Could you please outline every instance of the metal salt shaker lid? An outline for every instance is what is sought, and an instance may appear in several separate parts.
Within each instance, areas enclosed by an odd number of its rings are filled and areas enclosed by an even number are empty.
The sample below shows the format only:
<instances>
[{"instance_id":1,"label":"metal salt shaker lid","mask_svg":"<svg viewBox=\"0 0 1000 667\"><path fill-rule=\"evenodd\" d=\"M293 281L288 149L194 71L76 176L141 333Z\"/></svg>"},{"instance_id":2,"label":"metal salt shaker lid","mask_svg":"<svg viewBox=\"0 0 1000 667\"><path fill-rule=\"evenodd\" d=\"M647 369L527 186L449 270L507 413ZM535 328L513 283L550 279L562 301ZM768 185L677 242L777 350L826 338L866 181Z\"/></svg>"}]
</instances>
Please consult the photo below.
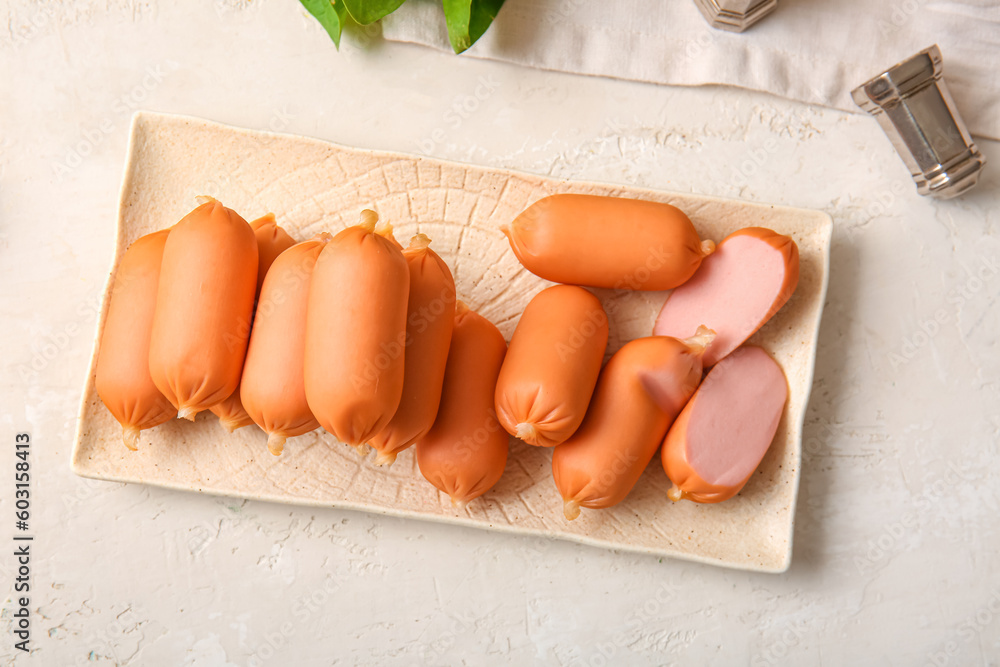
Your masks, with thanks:
<instances>
[{"instance_id":1,"label":"metal salt shaker lid","mask_svg":"<svg viewBox=\"0 0 1000 667\"><path fill-rule=\"evenodd\" d=\"M777 0L695 0L696 4L712 27L730 31L741 32L775 9L777 5Z\"/></svg>"},{"instance_id":2,"label":"metal salt shaker lid","mask_svg":"<svg viewBox=\"0 0 1000 667\"><path fill-rule=\"evenodd\" d=\"M975 185L986 161L973 142L942 77L942 59L939 47L935 45L900 63L853 90L852 96L856 104L876 118L909 169L920 194L945 199L962 194Z\"/></svg>"}]
</instances>

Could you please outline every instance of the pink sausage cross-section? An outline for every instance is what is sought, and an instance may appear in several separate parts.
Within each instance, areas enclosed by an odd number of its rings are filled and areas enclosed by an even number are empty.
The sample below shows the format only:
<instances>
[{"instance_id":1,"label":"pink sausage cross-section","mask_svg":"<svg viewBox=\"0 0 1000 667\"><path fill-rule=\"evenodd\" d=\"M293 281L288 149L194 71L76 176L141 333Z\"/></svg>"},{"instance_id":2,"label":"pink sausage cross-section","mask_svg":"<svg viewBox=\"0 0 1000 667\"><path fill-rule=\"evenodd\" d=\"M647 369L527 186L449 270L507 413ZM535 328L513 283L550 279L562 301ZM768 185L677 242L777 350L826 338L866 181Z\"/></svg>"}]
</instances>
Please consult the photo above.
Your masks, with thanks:
<instances>
[{"instance_id":1,"label":"pink sausage cross-section","mask_svg":"<svg viewBox=\"0 0 1000 667\"><path fill-rule=\"evenodd\" d=\"M733 496L741 490L760 463L772 443L783 413L788 393L787 381L780 367L762 348L745 345L735 351L710 371L676 420L665 438L661 453L664 470L674 486L667 494L673 500L688 499L702 503L720 502Z\"/></svg>"},{"instance_id":2,"label":"pink sausage cross-section","mask_svg":"<svg viewBox=\"0 0 1000 667\"><path fill-rule=\"evenodd\" d=\"M768 229L751 227L739 230L722 241L713 254L705 258L693 277L670 294L655 323L653 333L682 339L692 335L703 324L716 332L716 339L705 353L704 366L708 368L727 356L767 322L788 300L797 286L799 275L799 252L794 240Z\"/></svg>"}]
</instances>

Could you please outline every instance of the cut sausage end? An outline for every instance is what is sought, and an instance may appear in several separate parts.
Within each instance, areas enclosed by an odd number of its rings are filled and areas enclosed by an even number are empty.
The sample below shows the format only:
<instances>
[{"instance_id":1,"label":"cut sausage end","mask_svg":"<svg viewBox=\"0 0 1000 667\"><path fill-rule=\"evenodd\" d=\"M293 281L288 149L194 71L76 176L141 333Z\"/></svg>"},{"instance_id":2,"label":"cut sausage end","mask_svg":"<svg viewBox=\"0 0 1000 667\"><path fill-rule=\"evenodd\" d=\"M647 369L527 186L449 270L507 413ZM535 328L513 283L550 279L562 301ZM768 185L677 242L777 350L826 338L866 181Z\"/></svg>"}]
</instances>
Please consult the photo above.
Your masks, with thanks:
<instances>
[{"instance_id":1,"label":"cut sausage end","mask_svg":"<svg viewBox=\"0 0 1000 667\"><path fill-rule=\"evenodd\" d=\"M178 409L177 417L183 419L194 422L199 411L194 408L185 406Z\"/></svg>"},{"instance_id":2,"label":"cut sausage end","mask_svg":"<svg viewBox=\"0 0 1000 667\"><path fill-rule=\"evenodd\" d=\"M787 381L779 365L760 347L746 346L740 348L717 365L706 377L664 440L661 457L664 469L674 486L667 495L673 500L683 498L700 503L717 503L732 497L740 491L760 464L775 437L787 398Z\"/></svg>"},{"instance_id":3,"label":"cut sausage end","mask_svg":"<svg viewBox=\"0 0 1000 667\"><path fill-rule=\"evenodd\" d=\"M389 452L377 451L374 465L381 466L391 467L396 460L397 456L397 452Z\"/></svg>"},{"instance_id":4,"label":"cut sausage end","mask_svg":"<svg viewBox=\"0 0 1000 667\"><path fill-rule=\"evenodd\" d=\"M501 224L499 230L509 239L511 238L512 232L510 225L506 224Z\"/></svg>"},{"instance_id":5,"label":"cut sausage end","mask_svg":"<svg viewBox=\"0 0 1000 667\"><path fill-rule=\"evenodd\" d=\"M758 465L772 442L787 398L787 381L778 364L761 348L743 346L707 377L687 427L688 457L693 469L706 481L712 484L730 487L740 486Z\"/></svg>"},{"instance_id":6,"label":"cut sausage end","mask_svg":"<svg viewBox=\"0 0 1000 667\"><path fill-rule=\"evenodd\" d=\"M709 239L706 239L701 242L701 252L703 257L710 255L716 250L716 246L715 242Z\"/></svg>"},{"instance_id":7,"label":"cut sausage end","mask_svg":"<svg viewBox=\"0 0 1000 667\"><path fill-rule=\"evenodd\" d=\"M196 202L200 205L211 203L218 203L218 200L211 196L205 195L197 195L195 198Z\"/></svg>"},{"instance_id":8,"label":"cut sausage end","mask_svg":"<svg viewBox=\"0 0 1000 667\"><path fill-rule=\"evenodd\" d=\"M702 355L709 346L716 338L716 332L704 325L700 325L696 331L695 335L683 341L690 351L697 356Z\"/></svg>"},{"instance_id":9,"label":"cut sausage end","mask_svg":"<svg viewBox=\"0 0 1000 667\"><path fill-rule=\"evenodd\" d=\"M392 241L398 244L395 239L393 233L393 225L387 221L381 221L375 226L374 233Z\"/></svg>"},{"instance_id":10,"label":"cut sausage end","mask_svg":"<svg viewBox=\"0 0 1000 667\"><path fill-rule=\"evenodd\" d=\"M355 451L360 458L365 458L367 454L367 450L368 446L366 442L361 444L354 445L350 445Z\"/></svg>"},{"instance_id":11,"label":"cut sausage end","mask_svg":"<svg viewBox=\"0 0 1000 667\"><path fill-rule=\"evenodd\" d=\"M675 485L668 490L667 495L670 500L674 502L677 502L684 499L688 497L686 493Z\"/></svg>"},{"instance_id":12,"label":"cut sausage end","mask_svg":"<svg viewBox=\"0 0 1000 667\"><path fill-rule=\"evenodd\" d=\"M395 242L392 225L388 221L380 220L379 215L374 211L370 209L364 209L360 215L359 227L368 232L377 234Z\"/></svg>"},{"instance_id":13,"label":"cut sausage end","mask_svg":"<svg viewBox=\"0 0 1000 667\"><path fill-rule=\"evenodd\" d=\"M515 436L520 439L531 444L534 444L538 437L538 430L535 424L523 422L518 424L517 423Z\"/></svg>"},{"instance_id":14,"label":"cut sausage end","mask_svg":"<svg viewBox=\"0 0 1000 667\"><path fill-rule=\"evenodd\" d=\"M286 441L286 437L276 433L272 433L268 435L267 446L270 453L275 456L279 456L283 453L284 445Z\"/></svg>"},{"instance_id":15,"label":"cut sausage end","mask_svg":"<svg viewBox=\"0 0 1000 667\"><path fill-rule=\"evenodd\" d=\"M140 429L134 426L123 426L123 443L130 451L139 451L137 446L140 433Z\"/></svg>"},{"instance_id":16,"label":"cut sausage end","mask_svg":"<svg viewBox=\"0 0 1000 667\"><path fill-rule=\"evenodd\" d=\"M407 250L412 251L417 251L427 249L431 243L431 239L426 235L422 233L418 233L412 237Z\"/></svg>"},{"instance_id":17,"label":"cut sausage end","mask_svg":"<svg viewBox=\"0 0 1000 667\"><path fill-rule=\"evenodd\" d=\"M714 365L733 351L765 324L788 300L798 283L799 259L797 247L792 239L765 228L744 228L732 234L722 241L711 255L705 258L693 276L669 295L658 316L653 331L654 335L665 335L682 339L691 335L700 323L709 326L719 334L702 359L706 368Z\"/></svg>"},{"instance_id":18,"label":"cut sausage end","mask_svg":"<svg viewBox=\"0 0 1000 667\"><path fill-rule=\"evenodd\" d=\"M365 209L360 213L358 226L369 232L375 232L379 219L378 213L370 209Z\"/></svg>"},{"instance_id":19,"label":"cut sausage end","mask_svg":"<svg viewBox=\"0 0 1000 667\"><path fill-rule=\"evenodd\" d=\"M451 503L454 508L458 510L464 510L468 504L467 500L458 499L454 496L450 496Z\"/></svg>"},{"instance_id":20,"label":"cut sausage end","mask_svg":"<svg viewBox=\"0 0 1000 667\"><path fill-rule=\"evenodd\" d=\"M232 433L241 428L248 425L247 423L238 419L220 419L220 424L227 433Z\"/></svg>"},{"instance_id":21,"label":"cut sausage end","mask_svg":"<svg viewBox=\"0 0 1000 667\"><path fill-rule=\"evenodd\" d=\"M580 505L578 501L574 500L564 500L564 515L566 519L572 521L576 519L580 516Z\"/></svg>"}]
</instances>

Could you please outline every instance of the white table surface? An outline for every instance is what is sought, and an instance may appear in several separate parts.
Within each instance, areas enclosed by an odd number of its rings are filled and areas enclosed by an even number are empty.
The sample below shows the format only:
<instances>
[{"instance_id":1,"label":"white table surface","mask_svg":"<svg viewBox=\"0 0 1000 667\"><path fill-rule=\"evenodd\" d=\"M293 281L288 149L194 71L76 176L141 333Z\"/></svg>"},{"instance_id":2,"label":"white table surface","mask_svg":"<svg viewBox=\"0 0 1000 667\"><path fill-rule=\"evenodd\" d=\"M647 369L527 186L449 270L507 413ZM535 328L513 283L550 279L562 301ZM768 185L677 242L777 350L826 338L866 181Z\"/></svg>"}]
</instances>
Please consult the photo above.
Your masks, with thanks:
<instances>
[{"instance_id":1,"label":"white table surface","mask_svg":"<svg viewBox=\"0 0 1000 667\"><path fill-rule=\"evenodd\" d=\"M1000 239L1000 143L979 141L991 164L975 193L944 204L917 196L908 174L874 120L730 88L670 88L536 71L378 40L361 50L357 34L337 53L320 27L290 0L159 3L85 0L47 8L26 0L9 0L0 15L0 292L3 380L0 384L0 540L13 534L13 439L22 430L34 437L33 654L13 650L10 596L0 617L0 656L16 665L558 664L563 665L1000 665L1000 559L998 441L1000 430ZM792 566L786 575L757 574L346 511L305 509L79 479L68 468L79 395L91 351L98 303L112 256L118 193L131 108L183 113L249 127L298 133L356 146L406 151L492 166L821 209L835 218L831 278L809 415ZM0 547L5 591L13 576L12 547Z\"/></svg>"}]
</instances>

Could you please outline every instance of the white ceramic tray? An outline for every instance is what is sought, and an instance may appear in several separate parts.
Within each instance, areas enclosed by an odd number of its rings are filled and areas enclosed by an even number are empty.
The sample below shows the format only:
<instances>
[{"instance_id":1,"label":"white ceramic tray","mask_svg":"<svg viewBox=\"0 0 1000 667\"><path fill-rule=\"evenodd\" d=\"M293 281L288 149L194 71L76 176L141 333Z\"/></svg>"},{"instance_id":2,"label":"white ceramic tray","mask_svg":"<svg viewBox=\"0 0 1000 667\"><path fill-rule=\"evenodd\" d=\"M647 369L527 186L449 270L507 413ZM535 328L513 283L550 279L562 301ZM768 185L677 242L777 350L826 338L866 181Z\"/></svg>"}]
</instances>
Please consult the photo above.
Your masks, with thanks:
<instances>
[{"instance_id":1,"label":"white ceramic tray","mask_svg":"<svg viewBox=\"0 0 1000 667\"><path fill-rule=\"evenodd\" d=\"M105 299L89 372L85 380L72 463L75 473L93 478L302 505L345 508L523 534L548 536L597 546L687 559L742 569L781 572L790 564L795 506L801 462L801 430L811 384L819 323L826 288L832 223L826 213L613 185L567 181L400 154L354 149L311 139L237 129L196 119L143 112L135 115L121 196L115 260L105 293L124 250L138 237L173 224L196 205L196 195L212 194L250 220L269 211L299 241L325 229L334 232L356 222L360 210L368 206L393 223L399 240L423 231L454 271L459 297L496 324L508 340L529 298L548 283L522 269L498 228L537 198L559 192L606 194L669 202L688 213L702 236L718 241L737 228L762 225L795 238L801 252L801 283L788 305L751 340L773 354L788 375L790 399L773 444L756 474L736 498L718 505L672 504L665 495L669 485L657 455L627 500L610 510L586 511L574 523L563 519L562 502L550 477L550 450L530 447L512 438L506 473L494 489L461 511L420 476L410 449L389 469L377 468L321 430L289 441L281 458L268 454L263 433L251 426L227 435L208 412L193 423L176 420L142 433L138 452L129 452L121 442L121 428L98 400L93 375L107 304ZM632 338L647 335L666 294L597 291L604 303L614 302L609 354Z\"/></svg>"}]
</instances>

